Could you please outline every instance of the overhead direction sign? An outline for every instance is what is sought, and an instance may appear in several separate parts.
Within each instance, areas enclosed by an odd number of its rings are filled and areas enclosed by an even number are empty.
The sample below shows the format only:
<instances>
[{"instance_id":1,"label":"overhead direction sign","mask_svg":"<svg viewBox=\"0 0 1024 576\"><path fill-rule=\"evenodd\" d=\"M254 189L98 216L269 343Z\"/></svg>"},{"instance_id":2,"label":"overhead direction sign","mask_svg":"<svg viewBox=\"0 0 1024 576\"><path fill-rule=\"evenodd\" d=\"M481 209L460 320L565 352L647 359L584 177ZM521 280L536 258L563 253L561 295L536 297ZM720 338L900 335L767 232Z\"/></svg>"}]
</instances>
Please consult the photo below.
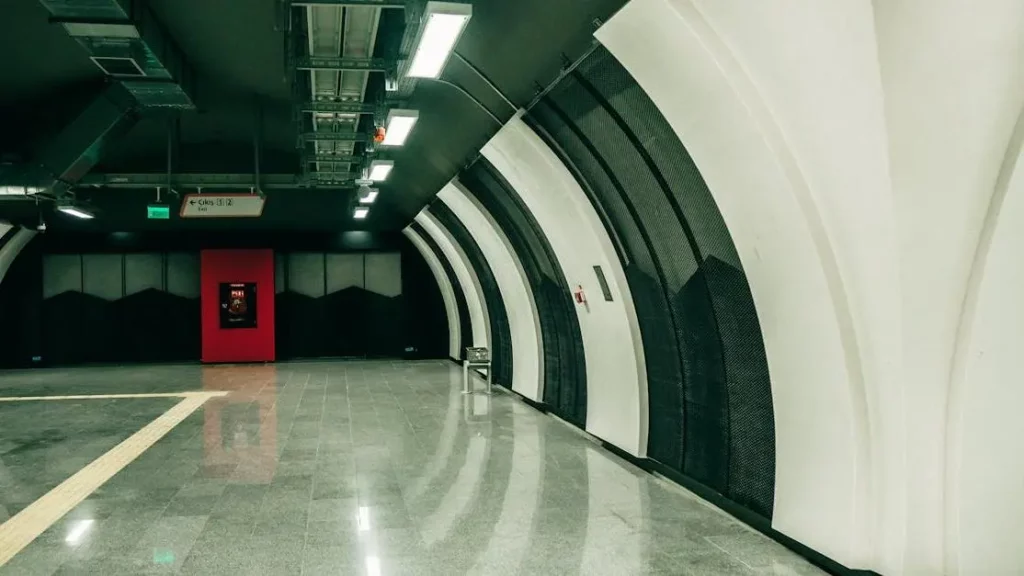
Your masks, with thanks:
<instances>
[{"instance_id":1,"label":"overhead direction sign","mask_svg":"<svg viewBox=\"0 0 1024 576\"><path fill-rule=\"evenodd\" d=\"M266 198L256 194L229 194L209 193L207 194L189 194L184 197L179 216L183 218L221 218L244 217L258 217L262 214Z\"/></svg>"}]
</instances>

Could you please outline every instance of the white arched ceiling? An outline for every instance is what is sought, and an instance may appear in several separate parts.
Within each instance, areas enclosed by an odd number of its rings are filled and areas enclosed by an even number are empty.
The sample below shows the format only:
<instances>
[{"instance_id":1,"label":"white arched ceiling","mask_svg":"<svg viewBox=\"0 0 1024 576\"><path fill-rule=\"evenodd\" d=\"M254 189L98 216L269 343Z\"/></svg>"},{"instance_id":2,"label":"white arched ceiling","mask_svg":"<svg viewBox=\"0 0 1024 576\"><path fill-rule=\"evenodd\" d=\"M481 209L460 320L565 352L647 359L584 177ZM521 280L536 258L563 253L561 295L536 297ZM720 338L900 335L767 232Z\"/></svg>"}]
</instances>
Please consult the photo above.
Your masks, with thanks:
<instances>
[{"instance_id":1,"label":"white arched ceiling","mask_svg":"<svg viewBox=\"0 0 1024 576\"><path fill-rule=\"evenodd\" d=\"M1024 508L1024 494L1009 487L1024 484L1024 460L993 449L998 431L1018 433L1013 423L984 416L1017 397L1007 387L1021 376L1006 341L1017 343L1024 312L1014 301L1015 264L1004 246L1018 246L1014 206L1012 169L1019 151L1010 141L1024 98L1024 4L1013 0L967 3L950 0L856 1L633 0L596 34L653 99L695 159L730 228L748 276L764 334L776 408L777 467L774 527L848 566L888 573L986 573L1024 564L1020 546L1003 546L995 557L990 554ZM963 398L984 385L994 389L985 400ZM1007 190L1006 204L991 202L1000 181ZM1001 523L983 521L1002 502ZM997 468L1013 479L995 480Z\"/></svg>"},{"instance_id":2,"label":"white arched ceiling","mask_svg":"<svg viewBox=\"0 0 1024 576\"><path fill-rule=\"evenodd\" d=\"M433 240L449 263L460 285L466 301L472 332L472 347L490 347L490 327L485 298L479 279L468 258L461 248L451 235L428 210L424 209L414 219Z\"/></svg>"},{"instance_id":3,"label":"white arched ceiling","mask_svg":"<svg viewBox=\"0 0 1024 576\"><path fill-rule=\"evenodd\" d=\"M540 402L543 397L543 357L542 338L536 304L527 278L516 253L493 217L484 209L474 197L453 181L442 189L438 197L464 225L479 247L491 269L506 309L513 352L512 357L513 364L511 388L529 399Z\"/></svg>"},{"instance_id":4,"label":"white arched ceiling","mask_svg":"<svg viewBox=\"0 0 1024 576\"><path fill-rule=\"evenodd\" d=\"M415 230L407 227L403 230L403 234L408 238L427 263L438 285L445 308L448 326L449 342L449 357L453 359L461 359L460 342L460 320L455 289L452 285L439 258Z\"/></svg>"},{"instance_id":5,"label":"white arched ceiling","mask_svg":"<svg viewBox=\"0 0 1024 576\"><path fill-rule=\"evenodd\" d=\"M594 208L578 183L554 153L517 115L483 148L482 153L503 176L538 223L556 256L569 288L582 286L588 297L588 305L576 307L587 365L587 431L637 456L646 456L648 419L646 370L638 321L624 271L609 237ZM613 300L605 301L594 270L595 265L602 266Z\"/></svg>"}]
</instances>

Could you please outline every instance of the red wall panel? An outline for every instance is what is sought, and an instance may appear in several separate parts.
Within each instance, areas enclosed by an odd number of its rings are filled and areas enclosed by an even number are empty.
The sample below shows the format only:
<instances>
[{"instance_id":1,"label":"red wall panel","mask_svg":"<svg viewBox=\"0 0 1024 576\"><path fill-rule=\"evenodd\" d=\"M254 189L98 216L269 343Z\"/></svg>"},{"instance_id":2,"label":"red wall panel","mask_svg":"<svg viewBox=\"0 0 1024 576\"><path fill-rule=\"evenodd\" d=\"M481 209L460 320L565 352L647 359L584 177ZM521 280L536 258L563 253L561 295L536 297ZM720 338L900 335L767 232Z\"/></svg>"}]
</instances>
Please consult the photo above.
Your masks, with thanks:
<instances>
[{"instance_id":1,"label":"red wall panel","mask_svg":"<svg viewBox=\"0 0 1024 576\"><path fill-rule=\"evenodd\" d=\"M275 360L274 273L274 256L272 250L202 250L201 255L202 362L258 362ZM257 327L249 329L221 329L219 315L219 287L221 283L256 283Z\"/></svg>"}]
</instances>

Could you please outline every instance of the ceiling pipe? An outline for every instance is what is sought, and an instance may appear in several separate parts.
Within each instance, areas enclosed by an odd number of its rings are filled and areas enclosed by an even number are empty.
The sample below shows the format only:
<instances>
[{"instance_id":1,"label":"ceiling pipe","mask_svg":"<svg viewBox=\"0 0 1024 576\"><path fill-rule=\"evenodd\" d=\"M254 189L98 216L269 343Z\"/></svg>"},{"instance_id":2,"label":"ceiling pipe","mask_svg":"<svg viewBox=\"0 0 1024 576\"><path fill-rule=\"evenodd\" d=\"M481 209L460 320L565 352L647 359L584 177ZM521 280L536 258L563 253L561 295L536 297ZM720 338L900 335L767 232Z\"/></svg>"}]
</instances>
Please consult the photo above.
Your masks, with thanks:
<instances>
[{"instance_id":1,"label":"ceiling pipe","mask_svg":"<svg viewBox=\"0 0 1024 576\"><path fill-rule=\"evenodd\" d=\"M329 172L324 174L331 178L317 178L315 172L311 175L283 174L260 174L261 187L265 190L271 190L313 188L354 188L356 174L349 172ZM173 173L170 184L176 188L229 190L240 191L250 189L255 178L255 173ZM162 186L167 186L167 175L162 173L142 173L138 174L120 173L112 174L89 174L78 183L76 190L93 189L129 189L150 190Z\"/></svg>"}]
</instances>

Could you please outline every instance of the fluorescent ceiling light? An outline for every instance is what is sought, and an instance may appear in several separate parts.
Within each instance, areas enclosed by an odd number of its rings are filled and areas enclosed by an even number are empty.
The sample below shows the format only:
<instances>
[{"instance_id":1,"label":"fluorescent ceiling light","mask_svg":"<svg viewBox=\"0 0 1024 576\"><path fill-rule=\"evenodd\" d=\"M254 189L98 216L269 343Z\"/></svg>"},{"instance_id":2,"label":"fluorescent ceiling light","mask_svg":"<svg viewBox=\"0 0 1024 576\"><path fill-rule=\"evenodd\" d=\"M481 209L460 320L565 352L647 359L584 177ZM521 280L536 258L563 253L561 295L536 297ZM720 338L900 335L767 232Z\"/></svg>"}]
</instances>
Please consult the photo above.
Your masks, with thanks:
<instances>
[{"instance_id":1,"label":"fluorescent ceiling light","mask_svg":"<svg viewBox=\"0 0 1024 576\"><path fill-rule=\"evenodd\" d=\"M370 211L369 207L359 206L361 207L356 207L353 214L353 218L358 219L365 219L368 215Z\"/></svg>"},{"instance_id":2,"label":"fluorescent ceiling light","mask_svg":"<svg viewBox=\"0 0 1024 576\"><path fill-rule=\"evenodd\" d=\"M364 204L372 204L375 200L379 193L379 189L373 188L364 187L359 190L358 198L359 196L359 203Z\"/></svg>"},{"instance_id":3,"label":"fluorescent ceiling light","mask_svg":"<svg viewBox=\"0 0 1024 576\"><path fill-rule=\"evenodd\" d=\"M380 146L402 146L406 141L418 120L419 112L415 110L401 110L398 109L389 111L386 127L385 137Z\"/></svg>"},{"instance_id":4,"label":"fluorescent ceiling light","mask_svg":"<svg viewBox=\"0 0 1024 576\"><path fill-rule=\"evenodd\" d=\"M82 219L91 219L95 216L90 212L84 209L68 205L63 206L58 206L57 209L63 213Z\"/></svg>"},{"instance_id":5,"label":"fluorescent ceiling light","mask_svg":"<svg viewBox=\"0 0 1024 576\"><path fill-rule=\"evenodd\" d=\"M45 191L45 188L39 187L11 186L0 186L0 195L31 195L40 193Z\"/></svg>"},{"instance_id":6,"label":"fluorescent ceiling light","mask_svg":"<svg viewBox=\"0 0 1024 576\"><path fill-rule=\"evenodd\" d=\"M386 180L394 166L394 161L375 160L371 162L368 173L368 179L375 182L380 182Z\"/></svg>"},{"instance_id":7,"label":"fluorescent ceiling light","mask_svg":"<svg viewBox=\"0 0 1024 576\"><path fill-rule=\"evenodd\" d=\"M438 78L472 14L472 5L463 3L430 1L427 5L425 13L425 22L407 76L417 78Z\"/></svg>"}]
</instances>

